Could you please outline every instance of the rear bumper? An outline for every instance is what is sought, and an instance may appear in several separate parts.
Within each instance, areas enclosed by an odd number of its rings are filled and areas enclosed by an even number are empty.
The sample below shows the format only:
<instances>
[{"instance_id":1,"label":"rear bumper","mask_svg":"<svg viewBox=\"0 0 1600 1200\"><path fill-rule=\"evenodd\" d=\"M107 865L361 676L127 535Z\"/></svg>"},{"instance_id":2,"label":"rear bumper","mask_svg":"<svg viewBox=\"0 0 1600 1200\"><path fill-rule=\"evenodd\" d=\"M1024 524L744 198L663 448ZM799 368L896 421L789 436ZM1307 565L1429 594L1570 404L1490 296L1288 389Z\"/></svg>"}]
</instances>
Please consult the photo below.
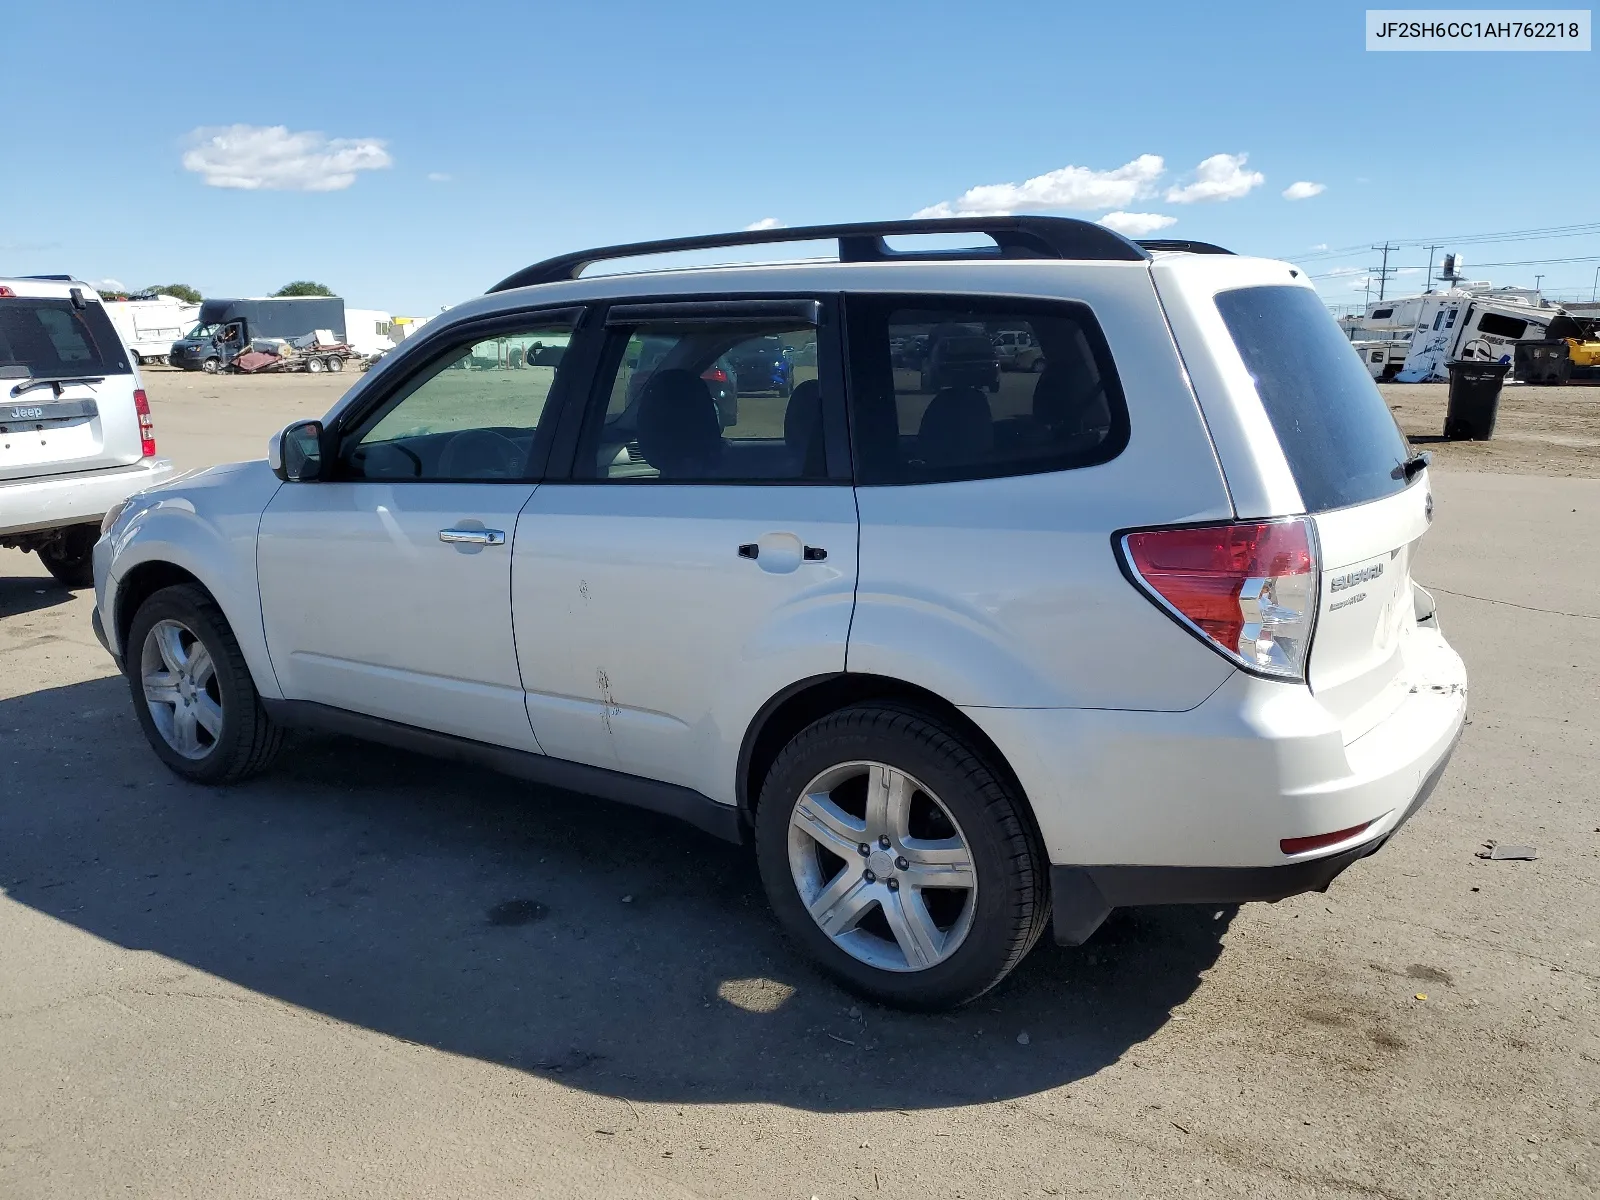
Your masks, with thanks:
<instances>
[{"instance_id":1,"label":"rear bumper","mask_svg":"<svg viewBox=\"0 0 1600 1200\"><path fill-rule=\"evenodd\" d=\"M171 459L145 459L128 466L0 482L0 535L18 534L98 521L111 507L135 493L169 479L173 473Z\"/></svg>"},{"instance_id":2,"label":"rear bumper","mask_svg":"<svg viewBox=\"0 0 1600 1200\"><path fill-rule=\"evenodd\" d=\"M1325 886L1352 862L1377 848L1410 816L1437 783L1464 726L1467 700L1465 667L1431 622L1410 632L1384 717L1349 743L1339 722L1307 687L1235 674L1201 704L1186 712L964 708L1004 754L1028 797L1053 869L1058 937L1069 942L1088 936L1111 907L1136 904L1272 900ZM1298 854L1284 854L1281 841L1359 828L1349 841Z\"/></svg>"},{"instance_id":3,"label":"rear bumper","mask_svg":"<svg viewBox=\"0 0 1600 1200\"><path fill-rule=\"evenodd\" d=\"M1309 891L1323 891L1354 862L1376 853L1426 802L1441 779L1460 737L1460 729L1407 807L1381 835L1334 854L1319 858L1260 867L1178 867L1113 865L1094 867L1055 865L1051 867L1054 939L1061 945L1082 945L1114 908L1164 904L1235 904L1249 902L1274 902Z\"/></svg>"}]
</instances>

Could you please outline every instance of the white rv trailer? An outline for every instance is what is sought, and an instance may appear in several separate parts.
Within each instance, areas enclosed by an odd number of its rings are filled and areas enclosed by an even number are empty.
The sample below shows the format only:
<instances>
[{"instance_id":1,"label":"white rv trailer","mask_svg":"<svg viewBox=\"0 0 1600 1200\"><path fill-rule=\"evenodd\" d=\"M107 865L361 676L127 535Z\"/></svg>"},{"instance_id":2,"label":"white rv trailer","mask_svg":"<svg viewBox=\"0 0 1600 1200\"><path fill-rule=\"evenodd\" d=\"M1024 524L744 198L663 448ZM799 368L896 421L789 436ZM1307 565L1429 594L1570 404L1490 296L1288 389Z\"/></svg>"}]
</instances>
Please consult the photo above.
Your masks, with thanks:
<instances>
[{"instance_id":1,"label":"white rv trailer","mask_svg":"<svg viewBox=\"0 0 1600 1200\"><path fill-rule=\"evenodd\" d=\"M164 293L151 298L122 301L104 301L103 307L130 354L141 364L164 360L173 342L183 337L198 319L199 306Z\"/></svg>"},{"instance_id":2,"label":"white rv trailer","mask_svg":"<svg viewBox=\"0 0 1600 1200\"><path fill-rule=\"evenodd\" d=\"M1401 383L1439 381L1448 379L1447 363L1455 361L1496 361L1512 363L1516 342L1543 339L1550 322L1561 310L1543 304L1525 289L1489 289L1480 291L1455 288L1422 296L1406 359L1395 379Z\"/></svg>"},{"instance_id":3,"label":"white rv trailer","mask_svg":"<svg viewBox=\"0 0 1600 1200\"><path fill-rule=\"evenodd\" d=\"M347 344L364 356L385 352L394 348L395 342L394 318L386 311L357 309L346 306L345 312Z\"/></svg>"}]
</instances>

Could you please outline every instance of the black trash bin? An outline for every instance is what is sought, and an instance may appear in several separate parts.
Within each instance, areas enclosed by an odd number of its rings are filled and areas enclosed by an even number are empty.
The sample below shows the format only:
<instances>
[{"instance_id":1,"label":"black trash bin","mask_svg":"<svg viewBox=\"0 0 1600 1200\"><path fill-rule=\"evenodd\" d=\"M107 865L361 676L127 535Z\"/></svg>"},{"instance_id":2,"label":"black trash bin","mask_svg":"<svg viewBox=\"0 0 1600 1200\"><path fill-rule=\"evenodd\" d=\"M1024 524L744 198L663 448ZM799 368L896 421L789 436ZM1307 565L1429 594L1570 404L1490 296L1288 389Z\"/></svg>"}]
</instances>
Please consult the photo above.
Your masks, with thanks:
<instances>
[{"instance_id":1,"label":"black trash bin","mask_svg":"<svg viewBox=\"0 0 1600 1200\"><path fill-rule=\"evenodd\" d=\"M1448 407L1443 431L1445 438L1456 440L1489 440L1493 435L1503 381L1510 368L1511 363L1484 361L1457 361L1448 364L1449 380Z\"/></svg>"}]
</instances>

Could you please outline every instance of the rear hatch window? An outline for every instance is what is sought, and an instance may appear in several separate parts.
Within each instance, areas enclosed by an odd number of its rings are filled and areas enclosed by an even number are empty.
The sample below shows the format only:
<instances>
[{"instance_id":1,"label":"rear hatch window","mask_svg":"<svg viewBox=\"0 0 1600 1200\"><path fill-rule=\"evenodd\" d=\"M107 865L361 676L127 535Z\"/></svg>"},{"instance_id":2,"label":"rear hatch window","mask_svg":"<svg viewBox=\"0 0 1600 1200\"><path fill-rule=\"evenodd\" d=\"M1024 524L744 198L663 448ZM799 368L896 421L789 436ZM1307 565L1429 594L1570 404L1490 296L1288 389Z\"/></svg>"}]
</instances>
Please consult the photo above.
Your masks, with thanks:
<instances>
[{"instance_id":1,"label":"rear hatch window","mask_svg":"<svg viewBox=\"0 0 1600 1200\"><path fill-rule=\"evenodd\" d=\"M1258 286L1219 292L1214 300L1257 390L1300 491L1306 512L1315 513L1371 501L1405 490L1407 483L1403 465L1410 456L1408 446L1367 369L1313 290L1295 286Z\"/></svg>"},{"instance_id":2,"label":"rear hatch window","mask_svg":"<svg viewBox=\"0 0 1600 1200\"><path fill-rule=\"evenodd\" d=\"M0 372L13 379L36 378L77 378L131 373L125 348L100 303L91 301L79 310L69 298L9 297L0 299Z\"/></svg>"}]
</instances>

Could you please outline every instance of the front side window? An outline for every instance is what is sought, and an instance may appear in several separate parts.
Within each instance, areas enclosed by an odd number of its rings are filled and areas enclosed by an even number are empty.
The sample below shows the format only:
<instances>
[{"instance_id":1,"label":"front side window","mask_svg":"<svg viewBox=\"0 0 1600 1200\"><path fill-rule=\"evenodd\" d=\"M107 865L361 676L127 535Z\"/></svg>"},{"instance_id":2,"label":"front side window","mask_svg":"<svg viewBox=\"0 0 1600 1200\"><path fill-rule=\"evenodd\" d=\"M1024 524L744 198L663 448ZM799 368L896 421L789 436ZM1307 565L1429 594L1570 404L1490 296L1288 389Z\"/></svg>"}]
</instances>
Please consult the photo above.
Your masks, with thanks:
<instances>
[{"instance_id":1,"label":"front side window","mask_svg":"<svg viewBox=\"0 0 1600 1200\"><path fill-rule=\"evenodd\" d=\"M851 300L849 321L858 479L864 485L926 483L1065 470L1102 463L1118 454L1128 437L1128 416L1117 375L1096 320L1085 305L962 298L865 297Z\"/></svg>"},{"instance_id":2,"label":"front side window","mask_svg":"<svg viewBox=\"0 0 1600 1200\"><path fill-rule=\"evenodd\" d=\"M513 481L527 478L533 444L572 335L571 323L561 322L507 333L463 345L410 380L364 429L343 455L344 474L349 478L395 480Z\"/></svg>"},{"instance_id":3,"label":"front side window","mask_svg":"<svg viewBox=\"0 0 1600 1200\"><path fill-rule=\"evenodd\" d=\"M614 365L606 378L605 410L592 412L579 453L578 477L616 482L709 483L767 483L823 480L827 477L822 388L818 375L815 326L755 319L748 323L674 321L613 329L606 362Z\"/></svg>"}]
</instances>

